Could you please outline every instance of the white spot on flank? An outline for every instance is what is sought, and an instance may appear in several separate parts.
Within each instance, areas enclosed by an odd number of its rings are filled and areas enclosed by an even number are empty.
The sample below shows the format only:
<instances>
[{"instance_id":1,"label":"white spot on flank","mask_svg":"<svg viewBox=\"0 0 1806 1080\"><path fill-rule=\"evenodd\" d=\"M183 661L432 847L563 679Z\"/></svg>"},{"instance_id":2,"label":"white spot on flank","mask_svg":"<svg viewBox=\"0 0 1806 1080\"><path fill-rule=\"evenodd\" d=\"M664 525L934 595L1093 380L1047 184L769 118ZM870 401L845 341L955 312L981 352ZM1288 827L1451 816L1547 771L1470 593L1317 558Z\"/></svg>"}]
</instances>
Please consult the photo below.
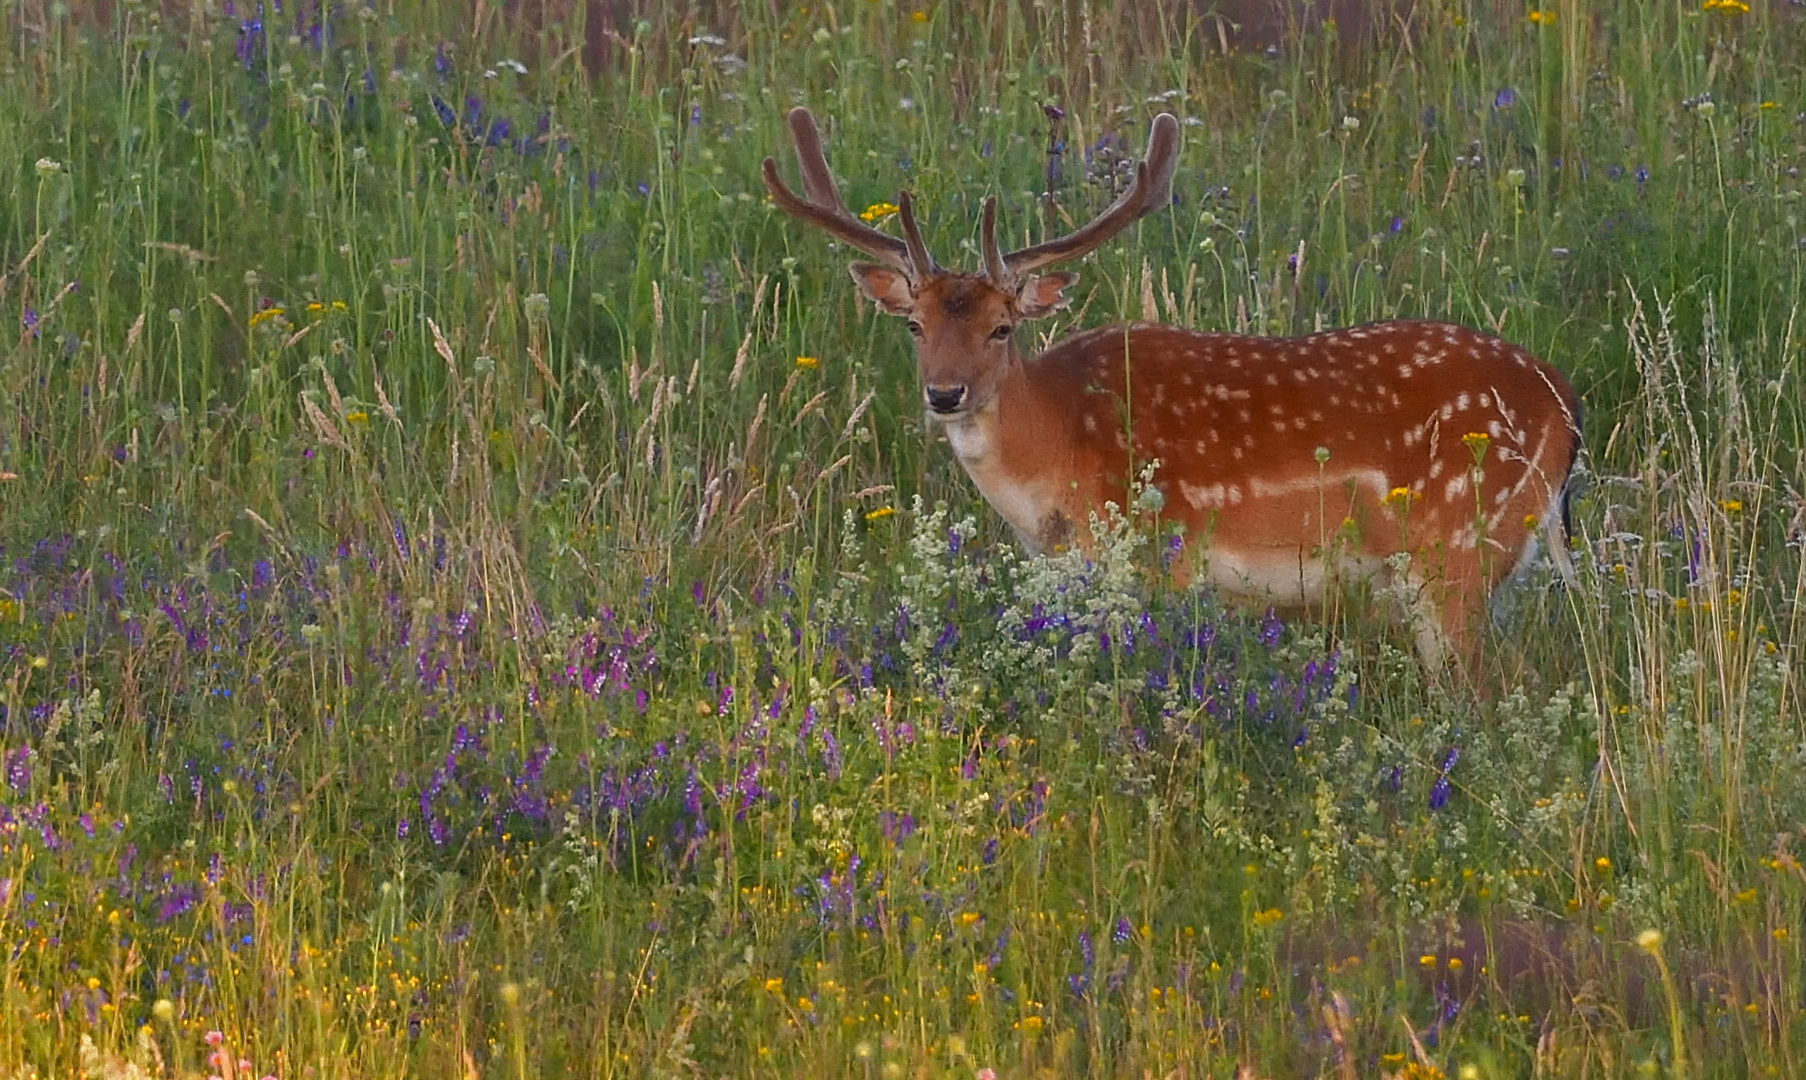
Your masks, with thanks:
<instances>
[{"instance_id":1,"label":"white spot on flank","mask_svg":"<svg viewBox=\"0 0 1806 1080\"><path fill-rule=\"evenodd\" d=\"M1468 480L1466 473L1461 473L1450 479L1445 488L1445 501L1452 502L1467 492Z\"/></svg>"}]
</instances>

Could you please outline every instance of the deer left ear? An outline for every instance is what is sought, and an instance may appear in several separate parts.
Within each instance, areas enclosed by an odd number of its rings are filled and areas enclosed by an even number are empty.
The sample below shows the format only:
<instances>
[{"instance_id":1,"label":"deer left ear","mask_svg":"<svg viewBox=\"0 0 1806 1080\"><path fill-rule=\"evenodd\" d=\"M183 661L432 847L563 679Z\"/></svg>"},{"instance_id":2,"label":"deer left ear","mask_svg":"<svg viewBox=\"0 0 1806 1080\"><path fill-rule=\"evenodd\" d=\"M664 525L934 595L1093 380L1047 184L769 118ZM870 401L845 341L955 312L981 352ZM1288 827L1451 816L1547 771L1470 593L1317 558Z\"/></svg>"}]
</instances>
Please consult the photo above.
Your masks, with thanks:
<instances>
[{"instance_id":1,"label":"deer left ear","mask_svg":"<svg viewBox=\"0 0 1806 1080\"><path fill-rule=\"evenodd\" d=\"M1079 275L1073 272L1062 271L1032 277L1026 280L1019 289L1015 302L1016 313L1023 318L1030 319L1043 317L1065 306L1069 300L1062 292L1078 280Z\"/></svg>"}]
</instances>

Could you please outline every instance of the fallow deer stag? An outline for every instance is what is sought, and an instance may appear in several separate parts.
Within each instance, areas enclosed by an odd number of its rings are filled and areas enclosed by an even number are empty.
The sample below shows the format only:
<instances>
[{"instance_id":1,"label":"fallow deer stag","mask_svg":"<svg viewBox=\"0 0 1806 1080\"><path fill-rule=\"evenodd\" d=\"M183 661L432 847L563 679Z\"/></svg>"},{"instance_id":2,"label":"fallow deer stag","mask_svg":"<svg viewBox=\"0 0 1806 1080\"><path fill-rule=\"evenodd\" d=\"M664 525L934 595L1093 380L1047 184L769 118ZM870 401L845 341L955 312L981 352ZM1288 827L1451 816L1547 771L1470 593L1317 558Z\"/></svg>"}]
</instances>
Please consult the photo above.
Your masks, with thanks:
<instances>
[{"instance_id":1,"label":"fallow deer stag","mask_svg":"<svg viewBox=\"0 0 1806 1080\"><path fill-rule=\"evenodd\" d=\"M1455 325L1397 321L1285 339L1206 333L1142 323L1079 332L1031 359L1013 345L1017 327L1063 307L1076 274L1041 270L1089 253L1146 213L1169 204L1180 126L1171 114L1156 116L1132 185L1093 221L1073 233L1007 254L998 250L995 197L982 204L982 272L942 270L924 246L907 190L896 197L902 238L883 233L850 214L836 188L812 114L800 107L789 114L805 195L793 194L768 156L762 175L778 207L881 261L850 266L858 287L882 311L909 320L928 412L944 427L955 455L986 498L1034 553L1092 541L1087 521L1110 501L1126 508L1135 470L1153 462L1165 517L1178 521L1203 552L1202 574L1230 599L1289 608L1312 606L1335 581L1367 580L1399 600L1424 663L1438 669L1451 654L1473 658L1474 630L1494 585L1533 559L1540 533L1558 570L1570 576L1565 530L1566 482L1580 445L1579 402L1564 376L1517 346Z\"/></svg>"}]
</instances>

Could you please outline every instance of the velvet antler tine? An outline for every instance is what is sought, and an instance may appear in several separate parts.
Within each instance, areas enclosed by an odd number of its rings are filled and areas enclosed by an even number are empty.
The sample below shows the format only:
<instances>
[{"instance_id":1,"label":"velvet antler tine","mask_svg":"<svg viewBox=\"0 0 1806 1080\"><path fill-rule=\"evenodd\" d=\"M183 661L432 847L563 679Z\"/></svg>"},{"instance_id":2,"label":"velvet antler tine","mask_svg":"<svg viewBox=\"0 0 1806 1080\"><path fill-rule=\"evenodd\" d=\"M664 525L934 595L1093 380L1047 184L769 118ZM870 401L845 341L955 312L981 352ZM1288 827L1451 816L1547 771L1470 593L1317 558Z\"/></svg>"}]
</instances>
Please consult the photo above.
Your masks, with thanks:
<instances>
[{"instance_id":1,"label":"velvet antler tine","mask_svg":"<svg viewBox=\"0 0 1806 1080\"><path fill-rule=\"evenodd\" d=\"M1148 151L1137 167L1135 182L1104 211L1076 232L1004 256L1004 263L1010 272L1020 275L1056 263L1078 258L1100 246L1142 216L1171 202L1171 181L1177 165L1179 134L1178 122L1172 115L1163 113L1154 120L1150 130Z\"/></svg>"},{"instance_id":2,"label":"velvet antler tine","mask_svg":"<svg viewBox=\"0 0 1806 1080\"><path fill-rule=\"evenodd\" d=\"M775 159L767 157L761 165L762 177L775 203L787 213L816 225L856 249L879 259L913 277L917 274L912 264L909 250L903 241L882 232L859 220L846 209L826 164L818 131L807 109L799 107L789 114L789 123L795 142L806 197L800 197L782 182Z\"/></svg>"},{"instance_id":3,"label":"velvet antler tine","mask_svg":"<svg viewBox=\"0 0 1806 1080\"><path fill-rule=\"evenodd\" d=\"M845 206L826 163L818 128L811 113L806 107L797 106L787 116L795 145L805 193L810 201L830 209L844 210Z\"/></svg>"},{"instance_id":4,"label":"velvet antler tine","mask_svg":"<svg viewBox=\"0 0 1806 1080\"><path fill-rule=\"evenodd\" d=\"M981 243L986 273L998 287L1007 289L1013 281L1000 253L996 236L997 201L995 196L987 196L983 204Z\"/></svg>"},{"instance_id":5,"label":"velvet antler tine","mask_svg":"<svg viewBox=\"0 0 1806 1080\"><path fill-rule=\"evenodd\" d=\"M905 190L898 195L898 212L904 234L908 257L913 266L912 275L918 279L935 271L937 267L925 246L913 213L912 196Z\"/></svg>"}]
</instances>

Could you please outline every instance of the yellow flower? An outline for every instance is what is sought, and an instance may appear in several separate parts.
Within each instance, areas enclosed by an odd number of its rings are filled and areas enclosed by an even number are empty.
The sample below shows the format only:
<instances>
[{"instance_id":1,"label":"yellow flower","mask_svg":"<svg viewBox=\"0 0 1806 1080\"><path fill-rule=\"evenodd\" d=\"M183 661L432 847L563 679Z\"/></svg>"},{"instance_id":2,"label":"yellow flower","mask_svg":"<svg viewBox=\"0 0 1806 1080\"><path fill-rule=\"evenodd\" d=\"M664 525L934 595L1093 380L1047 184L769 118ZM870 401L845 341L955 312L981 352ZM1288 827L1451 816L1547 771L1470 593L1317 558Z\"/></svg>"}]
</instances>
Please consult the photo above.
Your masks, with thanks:
<instances>
[{"instance_id":1,"label":"yellow flower","mask_svg":"<svg viewBox=\"0 0 1806 1080\"><path fill-rule=\"evenodd\" d=\"M780 993L783 988L783 980L777 977L767 978L764 984L764 988L767 992L774 993Z\"/></svg>"},{"instance_id":2,"label":"yellow flower","mask_svg":"<svg viewBox=\"0 0 1806 1080\"><path fill-rule=\"evenodd\" d=\"M1024 1030L1032 1031L1039 1031L1043 1025L1043 1021L1041 1017L1037 1016L1029 1016L1024 1018L1021 1023Z\"/></svg>"},{"instance_id":3,"label":"yellow flower","mask_svg":"<svg viewBox=\"0 0 1806 1080\"><path fill-rule=\"evenodd\" d=\"M1258 927L1272 924L1281 921L1283 917L1283 912L1276 907L1256 912L1253 917L1254 924Z\"/></svg>"},{"instance_id":4,"label":"yellow flower","mask_svg":"<svg viewBox=\"0 0 1806 1080\"><path fill-rule=\"evenodd\" d=\"M325 310L325 305L317 301L307 303L305 310L310 314L317 314Z\"/></svg>"},{"instance_id":5,"label":"yellow flower","mask_svg":"<svg viewBox=\"0 0 1806 1080\"><path fill-rule=\"evenodd\" d=\"M1462 960L1458 957L1451 957L1447 965L1450 971L1460 971L1464 965Z\"/></svg>"},{"instance_id":6,"label":"yellow flower","mask_svg":"<svg viewBox=\"0 0 1806 1080\"><path fill-rule=\"evenodd\" d=\"M331 308L336 311L343 312L347 311L348 307L344 301L336 300L331 302Z\"/></svg>"},{"instance_id":7,"label":"yellow flower","mask_svg":"<svg viewBox=\"0 0 1806 1080\"><path fill-rule=\"evenodd\" d=\"M859 214L860 218L869 224L896 214L900 210L897 206L888 202L878 202L869 206Z\"/></svg>"},{"instance_id":8,"label":"yellow flower","mask_svg":"<svg viewBox=\"0 0 1806 1080\"><path fill-rule=\"evenodd\" d=\"M1598 870L1602 872L1607 871L1611 868L1611 862L1609 858L1605 856L1600 856L1595 861L1595 865Z\"/></svg>"},{"instance_id":9,"label":"yellow flower","mask_svg":"<svg viewBox=\"0 0 1806 1080\"><path fill-rule=\"evenodd\" d=\"M363 425L368 423L369 417L367 412L361 409L351 411L346 414L346 420L350 423L356 425Z\"/></svg>"},{"instance_id":10,"label":"yellow flower","mask_svg":"<svg viewBox=\"0 0 1806 1080\"><path fill-rule=\"evenodd\" d=\"M1664 938L1660 931L1652 928L1644 930L1637 935L1635 942L1637 946L1647 952L1654 953L1660 950Z\"/></svg>"},{"instance_id":11,"label":"yellow flower","mask_svg":"<svg viewBox=\"0 0 1806 1080\"><path fill-rule=\"evenodd\" d=\"M1437 958L1431 954L1424 954L1419 957L1420 966L1427 968L1432 968L1436 966Z\"/></svg>"},{"instance_id":12,"label":"yellow flower","mask_svg":"<svg viewBox=\"0 0 1806 1080\"><path fill-rule=\"evenodd\" d=\"M248 321L248 329L253 329L266 322L281 319L284 314L284 309L279 306L273 306L253 314Z\"/></svg>"},{"instance_id":13,"label":"yellow flower","mask_svg":"<svg viewBox=\"0 0 1806 1080\"><path fill-rule=\"evenodd\" d=\"M925 23L928 18L926 11L922 10L915 10L911 17L914 22L921 23Z\"/></svg>"},{"instance_id":14,"label":"yellow flower","mask_svg":"<svg viewBox=\"0 0 1806 1080\"><path fill-rule=\"evenodd\" d=\"M795 360L795 366L800 369L815 369L818 365L818 359L812 356L797 356Z\"/></svg>"},{"instance_id":15,"label":"yellow flower","mask_svg":"<svg viewBox=\"0 0 1806 1080\"><path fill-rule=\"evenodd\" d=\"M1538 524L1540 519L1535 513L1525 515L1523 520L1524 526L1528 529L1534 529Z\"/></svg>"},{"instance_id":16,"label":"yellow flower","mask_svg":"<svg viewBox=\"0 0 1806 1080\"><path fill-rule=\"evenodd\" d=\"M1719 504L1722 510L1729 514L1741 513L1743 506L1740 500L1730 499L1728 500L1721 500Z\"/></svg>"},{"instance_id":17,"label":"yellow flower","mask_svg":"<svg viewBox=\"0 0 1806 1080\"><path fill-rule=\"evenodd\" d=\"M1729 14L1741 14L1750 12L1750 5L1742 0L1705 0L1701 10L1708 11L1720 11Z\"/></svg>"},{"instance_id":18,"label":"yellow flower","mask_svg":"<svg viewBox=\"0 0 1806 1080\"><path fill-rule=\"evenodd\" d=\"M1490 443L1490 438L1487 434L1479 432L1470 432L1462 436L1461 442L1467 446L1474 455L1476 464L1482 459Z\"/></svg>"},{"instance_id":19,"label":"yellow flower","mask_svg":"<svg viewBox=\"0 0 1806 1080\"><path fill-rule=\"evenodd\" d=\"M893 507L886 505L868 512L864 516L866 521L870 522L879 520L894 515L896 510Z\"/></svg>"},{"instance_id":20,"label":"yellow flower","mask_svg":"<svg viewBox=\"0 0 1806 1080\"><path fill-rule=\"evenodd\" d=\"M1548 26L1555 24L1557 12L1550 10L1544 10L1532 9L1528 14L1528 19L1531 23Z\"/></svg>"}]
</instances>

